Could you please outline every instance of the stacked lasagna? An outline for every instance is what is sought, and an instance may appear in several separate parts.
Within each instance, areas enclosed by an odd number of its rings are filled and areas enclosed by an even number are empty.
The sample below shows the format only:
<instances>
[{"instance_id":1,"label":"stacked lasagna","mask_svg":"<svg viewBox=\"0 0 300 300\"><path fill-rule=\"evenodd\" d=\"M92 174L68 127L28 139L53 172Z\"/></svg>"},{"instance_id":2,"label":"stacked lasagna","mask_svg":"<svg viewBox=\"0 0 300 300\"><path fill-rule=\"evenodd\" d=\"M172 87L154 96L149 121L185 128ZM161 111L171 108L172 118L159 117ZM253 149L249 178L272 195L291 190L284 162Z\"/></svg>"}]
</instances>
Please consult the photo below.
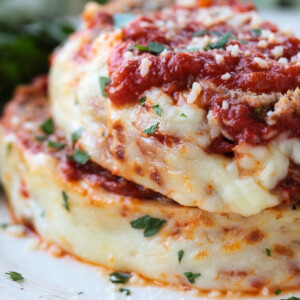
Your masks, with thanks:
<instances>
[{"instance_id":1,"label":"stacked lasagna","mask_svg":"<svg viewBox=\"0 0 300 300\"><path fill-rule=\"evenodd\" d=\"M92 2L84 10L81 27L52 55L50 76L36 79L30 86L19 87L12 102L7 106L1 121L1 177L15 220L32 225L43 239L86 261L110 267L128 274L134 272L163 283L205 291L259 293L272 293L277 290L291 290L300 286L300 216L296 208L300 197L300 42L289 29L279 30L274 24L261 20L253 5L238 2L217 0L178 4L153 13L134 15L126 13L114 15Z\"/></svg>"}]
</instances>

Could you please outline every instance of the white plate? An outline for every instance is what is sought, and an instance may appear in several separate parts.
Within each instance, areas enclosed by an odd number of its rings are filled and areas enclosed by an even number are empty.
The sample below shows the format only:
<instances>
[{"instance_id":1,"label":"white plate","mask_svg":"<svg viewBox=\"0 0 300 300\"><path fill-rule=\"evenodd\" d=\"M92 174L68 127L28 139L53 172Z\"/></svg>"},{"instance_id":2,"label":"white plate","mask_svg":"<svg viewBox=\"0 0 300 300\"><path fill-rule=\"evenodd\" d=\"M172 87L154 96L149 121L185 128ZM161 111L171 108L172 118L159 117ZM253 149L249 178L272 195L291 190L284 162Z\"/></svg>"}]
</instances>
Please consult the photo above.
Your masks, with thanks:
<instances>
[{"instance_id":1,"label":"white plate","mask_svg":"<svg viewBox=\"0 0 300 300\"><path fill-rule=\"evenodd\" d=\"M19 239L10 236L2 230L0 230L0 300L32 300L36 299L49 300L120 300L124 299L131 300L194 300L196 298L185 293L175 292L167 288L127 286L131 291L132 295L128 297L119 293L117 287L109 282L107 276L99 274L100 268L81 263L69 257L55 258L51 256L46 252L39 250L29 250L29 243L33 240L27 237ZM265 12L261 14L265 19L269 19L276 23L281 27L288 24L292 25L299 37L300 34L300 23L299 12L292 13L287 11L277 12ZM4 274L9 271L16 271L20 273L26 278L22 285L12 281ZM0 198L0 223L10 222L9 215L3 200L2 202ZM283 295L279 297L272 297L272 300L286 298L293 296L300 296L300 294ZM197 300L205 300L208 298L197 298ZM85 294L79 295L80 291ZM248 297L247 300L254 299ZM234 300L231 296L229 299Z\"/></svg>"}]
</instances>

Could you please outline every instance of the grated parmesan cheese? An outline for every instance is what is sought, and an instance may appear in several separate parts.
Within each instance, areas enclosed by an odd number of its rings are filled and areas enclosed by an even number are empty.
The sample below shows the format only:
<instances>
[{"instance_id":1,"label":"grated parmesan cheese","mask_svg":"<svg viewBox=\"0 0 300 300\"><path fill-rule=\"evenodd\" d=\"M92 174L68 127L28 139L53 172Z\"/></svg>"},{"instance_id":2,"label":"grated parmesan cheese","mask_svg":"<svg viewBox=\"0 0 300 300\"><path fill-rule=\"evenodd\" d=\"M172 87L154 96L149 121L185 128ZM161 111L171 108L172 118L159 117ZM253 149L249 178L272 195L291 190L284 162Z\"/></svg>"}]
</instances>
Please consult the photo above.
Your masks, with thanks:
<instances>
[{"instance_id":1,"label":"grated parmesan cheese","mask_svg":"<svg viewBox=\"0 0 300 300\"><path fill-rule=\"evenodd\" d=\"M276 58L279 58L283 56L284 50L283 46L277 46L271 50L272 55Z\"/></svg>"},{"instance_id":2,"label":"grated parmesan cheese","mask_svg":"<svg viewBox=\"0 0 300 300\"><path fill-rule=\"evenodd\" d=\"M282 57L277 61L280 63L284 64L288 64L288 59L286 57Z\"/></svg>"},{"instance_id":3,"label":"grated parmesan cheese","mask_svg":"<svg viewBox=\"0 0 300 300\"><path fill-rule=\"evenodd\" d=\"M141 62L140 69L140 74L143 78L144 77L149 73L150 68L152 64L152 62L147 58L143 58Z\"/></svg>"},{"instance_id":4,"label":"grated parmesan cheese","mask_svg":"<svg viewBox=\"0 0 300 300\"><path fill-rule=\"evenodd\" d=\"M269 67L269 66L268 62L264 60L259 57L255 57L254 60L259 66L260 68L264 69L268 69Z\"/></svg>"},{"instance_id":5,"label":"grated parmesan cheese","mask_svg":"<svg viewBox=\"0 0 300 300\"><path fill-rule=\"evenodd\" d=\"M245 56L250 56L251 54L252 53L248 50L247 49L244 53Z\"/></svg>"},{"instance_id":6,"label":"grated parmesan cheese","mask_svg":"<svg viewBox=\"0 0 300 300\"><path fill-rule=\"evenodd\" d=\"M217 63L220 64L224 62L224 56L219 54L216 54L215 58Z\"/></svg>"},{"instance_id":7,"label":"grated parmesan cheese","mask_svg":"<svg viewBox=\"0 0 300 300\"><path fill-rule=\"evenodd\" d=\"M202 89L201 85L197 82L194 82L192 88L191 92L190 93L187 98L187 103L190 104L194 103L200 93L201 93Z\"/></svg>"},{"instance_id":8,"label":"grated parmesan cheese","mask_svg":"<svg viewBox=\"0 0 300 300\"><path fill-rule=\"evenodd\" d=\"M232 57L237 57L239 53L239 49L240 50L238 45L230 45L225 49L229 52L230 52Z\"/></svg>"},{"instance_id":9,"label":"grated parmesan cheese","mask_svg":"<svg viewBox=\"0 0 300 300\"><path fill-rule=\"evenodd\" d=\"M268 43L264 40L260 40L257 45L258 47L262 49L266 49L268 45Z\"/></svg>"},{"instance_id":10,"label":"grated parmesan cheese","mask_svg":"<svg viewBox=\"0 0 300 300\"><path fill-rule=\"evenodd\" d=\"M230 107L229 106L228 102L224 100L222 103L222 109L226 110Z\"/></svg>"},{"instance_id":11,"label":"grated parmesan cheese","mask_svg":"<svg viewBox=\"0 0 300 300\"><path fill-rule=\"evenodd\" d=\"M226 73L223 75L221 77L222 80L229 80L231 77L230 73L226 72L228 73Z\"/></svg>"},{"instance_id":12,"label":"grated parmesan cheese","mask_svg":"<svg viewBox=\"0 0 300 300\"><path fill-rule=\"evenodd\" d=\"M127 61L128 60L133 57L133 53L131 51L127 51L124 53L124 57Z\"/></svg>"}]
</instances>

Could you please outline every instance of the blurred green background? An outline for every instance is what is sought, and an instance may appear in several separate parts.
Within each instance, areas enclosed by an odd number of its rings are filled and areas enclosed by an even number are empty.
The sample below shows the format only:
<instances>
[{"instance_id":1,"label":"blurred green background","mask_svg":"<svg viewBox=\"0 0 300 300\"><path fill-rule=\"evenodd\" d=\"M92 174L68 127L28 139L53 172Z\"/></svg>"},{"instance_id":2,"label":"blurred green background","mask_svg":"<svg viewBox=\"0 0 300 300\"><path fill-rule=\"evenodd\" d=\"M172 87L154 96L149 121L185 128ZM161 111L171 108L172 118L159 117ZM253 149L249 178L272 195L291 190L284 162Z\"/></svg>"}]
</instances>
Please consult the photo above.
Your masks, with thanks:
<instances>
[{"instance_id":1,"label":"blurred green background","mask_svg":"<svg viewBox=\"0 0 300 300\"><path fill-rule=\"evenodd\" d=\"M48 58L50 54L56 46L65 40L69 33L71 33L77 25L78 20L77 16L82 10L86 0L0 0L0 108L6 100L10 98L14 89L17 84L29 82L34 76L47 73L48 69ZM256 0L255 2L262 10L280 12L281 17L283 9L287 14L285 19L289 19L289 12L294 12L300 8L300 0ZM109 0L97 0L97 2L103 3ZM296 13L300 16L300 11Z\"/></svg>"}]
</instances>

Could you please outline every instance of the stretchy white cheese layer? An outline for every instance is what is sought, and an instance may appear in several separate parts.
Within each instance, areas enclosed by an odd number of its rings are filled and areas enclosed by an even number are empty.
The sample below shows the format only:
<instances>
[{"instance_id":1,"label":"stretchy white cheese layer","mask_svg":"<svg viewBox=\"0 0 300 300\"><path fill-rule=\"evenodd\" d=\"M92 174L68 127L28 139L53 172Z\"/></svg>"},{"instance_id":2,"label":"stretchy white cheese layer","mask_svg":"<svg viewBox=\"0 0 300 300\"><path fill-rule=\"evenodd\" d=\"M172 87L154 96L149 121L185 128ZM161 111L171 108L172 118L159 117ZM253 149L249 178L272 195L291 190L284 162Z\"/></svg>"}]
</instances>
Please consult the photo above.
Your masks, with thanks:
<instances>
[{"instance_id":1,"label":"stretchy white cheese layer","mask_svg":"<svg viewBox=\"0 0 300 300\"><path fill-rule=\"evenodd\" d=\"M289 207L268 209L252 217L244 217L236 215L221 215L208 213L197 208L188 208L174 204L163 204L157 201L118 196L99 188L92 187L89 181L83 180L76 182L67 181L62 178L58 169L58 161L52 156L42 153L33 153L22 145L13 133L7 133L1 126L0 133L0 155L1 179L8 196L12 211L18 220L32 220L37 231L45 241L56 244L68 252L75 254L83 260L128 272L135 272L152 279L186 288L195 288L200 290L266 292L273 294L278 287L282 290L300 286L300 246L299 233L300 227L299 212ZM130 222L145 215L165 220L165 224L157 234L148 238L143 235L143 231L131 227ZM201 273L193 285L185 278L184 272ZM62 191L68 196L69 211L64 206ZM177 260L180 249L184 251L181 263ZM266 248L271 250L271 256L267 255ZM28 196L24 197L23 189L27 190ZM7 150L9 144L13 146Z\"/></svg>"},{"instance_id":2,"label":"stretchy white cheese layer","mask_svg":"<svg viewBox=\"0 0 300 300\"><path fill-rule=\"evenodd\" d=\"M235 213L245 216L250 216L259 212L266 208L278 205L281 201L273 190L280 181L286 177L290 160L299 165L300 143L298 139L288 139L284 135L264 146L254 146L242 144L234 149L235 156L231 158L215 154L208 154L203 150L222 132L212 114L206 112L193 102L201 92L201 85L207 84L201 82L194 85L192 91L182 92L176 105L174 105L173 99L158 88L153 88L145 92L147 106L143 107L140 103L126 105L119 107L114 106L109 99L102 96L99 81L100 76L109 77L107 64L112 47L121 42L122 32L116 29L111 32L103 32L94 37L91 43L91 58L78 62L74 57L87 42L89 34L86 30L79 31L54 55L50 78L50 94L52 109L52 114L57 125L69 136L79 128L83 128L83 134L76 145L90 154L93 161L108 169L113 173L159 192L185 206L196 206L207 211L221 213ZM233 14L229 8L215 7L210 9L205 9L200 13L206 16L205 20L209 22L209 17L219 11L219 20L210 20L216 22L243 23L251 21L249 27L258 18L255 12L237 13ZM170 145L163 144L153 137L145 135L144 130L159 122L156 133L174 138ZM274 94L264 95L256 95L244 93L251 106L251 99L255 98L262 102L272 102L283 95ZM151 107L158 104L163 113L159 117ZM140 71L146 74L151 65L145 63ZM223 109L228 108L228 103L223 103ZM189 18L183 17L185 23ZM232 91L238 95L240 91ZM220 54L215 58L220 60Z\"/></svg>"}]
</instances>

